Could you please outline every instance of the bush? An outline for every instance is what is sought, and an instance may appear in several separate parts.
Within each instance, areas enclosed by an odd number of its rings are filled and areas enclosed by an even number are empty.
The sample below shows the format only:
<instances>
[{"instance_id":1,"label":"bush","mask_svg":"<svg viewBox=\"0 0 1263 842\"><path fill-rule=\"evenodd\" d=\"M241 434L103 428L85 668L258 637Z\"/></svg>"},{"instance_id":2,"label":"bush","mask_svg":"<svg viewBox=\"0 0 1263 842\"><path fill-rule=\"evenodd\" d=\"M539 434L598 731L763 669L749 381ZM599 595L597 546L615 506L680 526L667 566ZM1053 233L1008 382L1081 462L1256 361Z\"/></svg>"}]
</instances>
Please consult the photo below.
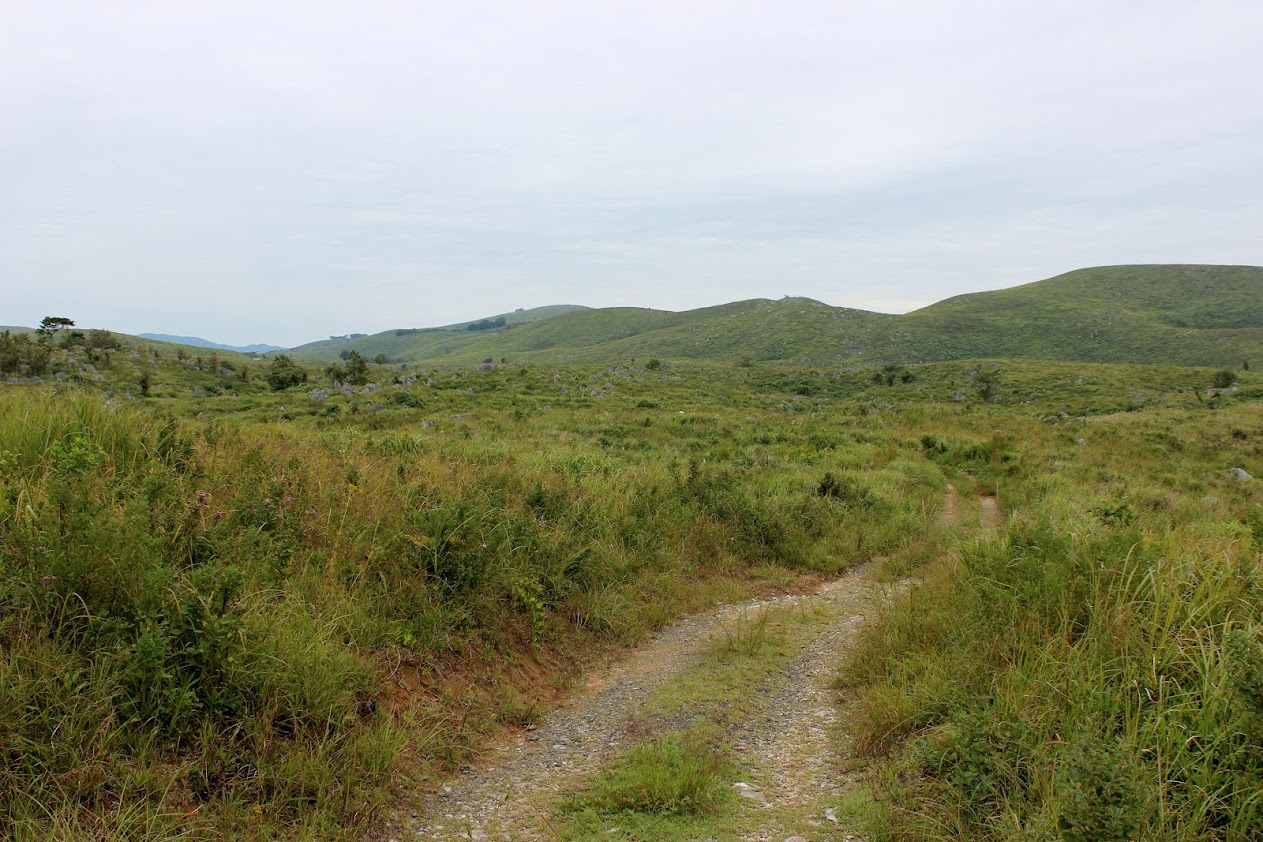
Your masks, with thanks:
<instances>
[{"instance_id":1,"label":"bush","mask_svg":"<svg viewBox=\"0 0 1263 842\"><path fill-rule=\"evenodd\" d=\"M280 354L271 361L266 377L270 387L274 391L281 391L305 383L308 377L306 370L295 363L288 355Z\"/></svg>"}]
</instances>

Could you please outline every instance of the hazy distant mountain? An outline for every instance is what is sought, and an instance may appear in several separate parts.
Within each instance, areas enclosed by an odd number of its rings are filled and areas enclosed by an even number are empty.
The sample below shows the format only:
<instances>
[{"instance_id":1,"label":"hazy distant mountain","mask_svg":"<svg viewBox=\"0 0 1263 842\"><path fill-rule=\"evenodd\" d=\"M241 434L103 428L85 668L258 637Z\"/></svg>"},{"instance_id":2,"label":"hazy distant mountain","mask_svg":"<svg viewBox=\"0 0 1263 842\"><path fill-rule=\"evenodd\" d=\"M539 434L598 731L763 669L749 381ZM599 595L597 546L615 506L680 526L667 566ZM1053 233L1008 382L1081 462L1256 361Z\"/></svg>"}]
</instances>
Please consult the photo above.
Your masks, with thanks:
<instances>
[{"instance_id":1,"label":"hazy distant mountain","mask_svg":"<svg viewBox=\"0 0 1263 842\"><path fill-rule=\"evenodd\" d=\"M211 349L234 351L246 353L266 353L285 349L281 346L277 346L266 344L255 344L244 346L235 346L218 343L197 337L182 336L154 333L141 333L140 338Z\"/></svg>"}]
</instances>

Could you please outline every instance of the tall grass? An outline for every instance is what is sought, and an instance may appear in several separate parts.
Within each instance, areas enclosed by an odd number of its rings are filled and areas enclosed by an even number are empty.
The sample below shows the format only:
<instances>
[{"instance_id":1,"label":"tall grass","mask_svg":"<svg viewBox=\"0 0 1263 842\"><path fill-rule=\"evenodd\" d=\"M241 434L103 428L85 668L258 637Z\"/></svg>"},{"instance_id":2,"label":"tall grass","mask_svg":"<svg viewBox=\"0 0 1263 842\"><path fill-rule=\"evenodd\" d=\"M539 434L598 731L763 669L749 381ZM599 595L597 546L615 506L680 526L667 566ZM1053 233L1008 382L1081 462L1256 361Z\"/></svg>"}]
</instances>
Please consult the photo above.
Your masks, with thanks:
<instances>
[{"instance_id":1,"label":"tall grass","mask_svg":"<svg viewBox=\"0 0 1263 842\"><path fill-rule=\"evenodd\" d=\"M626 641L732 587L723 584L766 566L829 572L886 550L921 528L942 480L913 450L868 448L823 453L784 419L770 421L783 440L755 452L742 443L762 434L749 421L726 429L719 419L616 425L594 413L541 418L508 432L509 408L477 430L459 426L423 438L405 424L379 429L323 423L320 429L236 420L177 419L77 392L23 390L0 393L0 653L0 832L14 836L69 835L161 839L178 833L236 838L353 838L380 817L397 783L459 759L504 706L492 677L506 663L542 648L560 654L592 643ZM819 492L828 471L847 479L848 497ZM472 671L467 690L440 678L452 669ZM406 662L413 682L401 691L397 673Z\"/></svg>"},{"instance_id":2,"label":"tall grass","mask_svg":"<svg viewBox=\"0 0 1263 842\"><path fill-rule=\"evenodd\" d=\"M898 602L870 632L844 679L858 689L861 717L855 748L881 760L881 787L887 806L882 831L891 838L1259 839L1263 821L1263 555L1249 517L1260 505L1257 488L1222 480L1222 470L1200 452L1206 440L1223 441L1205 417L1183 417L1174 422L1188 448L1161 460L1145 458L1155 432L1172 418L1133 419L1095 434L1109 439L1109 458L1067 467L1053 480L1035 467L1062 458L1055 437L1021 443L1027 473L1007 477L1017 510L1004 530L964 540L955 555L933 567L925 584ZM1250 460L1249 434L1230 458ZM1112 489L1100 486L1101 469L1110 471ZM1166 477L1183 473L1183 494Z\"/></svg>"}]
</instances>

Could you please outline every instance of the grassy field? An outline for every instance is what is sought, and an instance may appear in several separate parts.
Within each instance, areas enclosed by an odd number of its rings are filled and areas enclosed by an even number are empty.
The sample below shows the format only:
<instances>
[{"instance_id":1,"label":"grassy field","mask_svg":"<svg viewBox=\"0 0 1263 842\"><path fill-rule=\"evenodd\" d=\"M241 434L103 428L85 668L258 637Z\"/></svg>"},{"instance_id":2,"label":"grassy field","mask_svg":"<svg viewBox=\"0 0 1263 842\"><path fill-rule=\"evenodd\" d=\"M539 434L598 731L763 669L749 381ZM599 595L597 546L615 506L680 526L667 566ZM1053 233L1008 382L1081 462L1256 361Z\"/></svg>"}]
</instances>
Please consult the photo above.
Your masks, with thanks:
<instances>
[{"instance_id":1,"label":"grassy field","mask_svg":"<svg viewBox=\"0 0 1263 842\"><path fill-rule=\"evenodd\" d=\"M313 367L296 386L273 389L273 363L151 344L54 349L40 377L0 388L0 833L16 839L354 839L376 824L400 790L450 771L502 723L525 723L585 654L626 645L680 614L784 580L787 571L829 575L857 562L900 553L930 531L947 481L997 491L1010 524L994 537L968 541L926 571L927 582L875 631L846 678L867 699L863 749L881 762L885 832L905 838L1064 834L1098 819L1124 835L1247 838L1259 806L1260 482L1232 479L1230 467L1263 476L1262 376L1238 370L1233 388L1210 395L1215 369L981 360L881 369L631 362L598 368L507 364L439 371L371 365L365 384L340 384ZM655 747L666 763L681 747Z\"/></svg>"},{"instance_id":2,"label":"grassy field","mask_svg":"<svg viewBox=\"0 0 1263 842\"><path fill-rule=\"evenodd\" d=\"M880 839L1258 839L1263 821L1263 492L1257 479L1241 479L1235 467L1257 476L1263 468L1263 426L1255 403L1225 410L1157 410L1094 420L1080 437L1007 417L999 456L968 468L987 487L998 490L1008 525L992 534L968 539L928 569L925 584L893 607L873 629L841 680L862 697L856 750L879 761ZM937 462L948 470L960 460L947 423Z\"/></svg>"}]
</instances>

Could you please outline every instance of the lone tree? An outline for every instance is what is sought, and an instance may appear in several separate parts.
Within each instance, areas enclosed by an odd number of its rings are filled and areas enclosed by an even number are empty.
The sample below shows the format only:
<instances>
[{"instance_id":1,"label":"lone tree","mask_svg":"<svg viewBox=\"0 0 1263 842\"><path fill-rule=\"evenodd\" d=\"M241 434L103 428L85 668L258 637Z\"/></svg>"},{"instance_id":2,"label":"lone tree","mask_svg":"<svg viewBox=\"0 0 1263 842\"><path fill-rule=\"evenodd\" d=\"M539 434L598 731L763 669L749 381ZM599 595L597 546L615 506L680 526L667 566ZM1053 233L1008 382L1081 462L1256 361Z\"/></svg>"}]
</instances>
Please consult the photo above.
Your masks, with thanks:
<instances>
[{"instance_id":1,"label":"lone tree","mask_svg":"<svg viewBox=\"0 0 1263 842\"><path fill-rule=\"evenodd\" d=\"M1227 369L1217 370L1213 375L1212 382L1213 387L1219 389L1225 389L1234 385L1237 380L1237 375L1234 371Z\"/></svg>"},{"instance_id":2,"label":"lone tree","mask_svg":"<svg viewBox=\"0 0 1263 842\"><path fill-rule=\"evenodd\" d=\"M983 402L990 402L994 396L995 390L999 383L1000 377L998 368L993 368L986 370L980 369L974 377L973 382L973 386L977 391L980 398Z\"/></svg>"},{"instance_id":3,"label":"lone tree","mask_svg":"<svg viewBox=\"0 0 1263 842\"><path fill-rule=\"evenodd\" d=\"M57 332L63 329L74 327L76 323L72 320L64 317L58 317L46 316L41 320L40 325L37 331L43 339L51 340Z\"/></svg>"},{"instance_id":4,"label":"lone tree","mask_svg":"<svg viewBox=\"0 0 1263 842\"><path fill-rule=\"evenodd\" d=\"M364 385L368 380L368 361L357 351L351 350L346 359L346 370L347 382L356 385Z\"/></svg>"},{"instance_id":5,"label":"lone tree","mask_svg":"<svg viewBox=\"0 0 1263 842\"><path fill-rule=\"evenodd\" d=\"M288 355L280 354L272 360L267 373L266 378L272 390L279 391L307 382L307 372L294 362Z\"/></svg>"}]
</instances>

